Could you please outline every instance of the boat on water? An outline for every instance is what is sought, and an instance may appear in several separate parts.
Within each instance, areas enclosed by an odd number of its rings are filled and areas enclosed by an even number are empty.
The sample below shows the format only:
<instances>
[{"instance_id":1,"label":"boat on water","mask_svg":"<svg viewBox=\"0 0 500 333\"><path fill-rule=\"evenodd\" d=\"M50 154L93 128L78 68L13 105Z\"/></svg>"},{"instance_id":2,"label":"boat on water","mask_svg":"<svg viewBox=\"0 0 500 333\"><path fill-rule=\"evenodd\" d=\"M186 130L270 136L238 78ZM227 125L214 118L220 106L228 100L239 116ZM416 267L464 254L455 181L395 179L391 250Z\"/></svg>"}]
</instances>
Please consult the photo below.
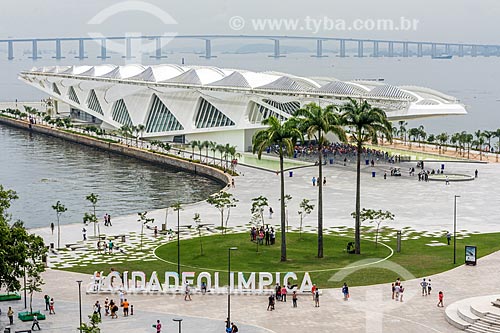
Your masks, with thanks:
<instances>
[{"instance_id":1,"label":"boat on water","mask_svg":"<svg viewBox=\"0 0 500 333\"><path fill-rule=\"evenodd\" d=\"M453 55L447 54L442 54L440 55L436 55L432 56L432 59L452 59Z\"/></svg>"}]
</instances>

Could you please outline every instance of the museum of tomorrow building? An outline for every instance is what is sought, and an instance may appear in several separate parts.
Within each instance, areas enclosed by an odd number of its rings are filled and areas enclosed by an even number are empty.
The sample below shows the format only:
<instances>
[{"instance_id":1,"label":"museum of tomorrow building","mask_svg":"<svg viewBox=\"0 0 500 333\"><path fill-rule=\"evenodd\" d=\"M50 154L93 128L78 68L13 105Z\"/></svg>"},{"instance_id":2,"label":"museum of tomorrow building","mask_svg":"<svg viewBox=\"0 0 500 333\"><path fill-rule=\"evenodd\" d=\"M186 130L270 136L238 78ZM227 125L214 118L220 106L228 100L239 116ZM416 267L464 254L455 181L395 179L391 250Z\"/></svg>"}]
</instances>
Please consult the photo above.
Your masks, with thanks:
<instances>
[{"instance_id":1,"label":"museum of tomorrow building","mask_svg":"<svg viewBox=\"0 0 500 333\"><path fill-rule=\"evenodd\" d=\"M465 107L455 98L428 88L412 86L394 86L377 81L364 80L344 81L323 77L310 78L275 72L259 72L203 66L182 66L171 64L153 66L131 65L120 66L110 65L88 66L59 66L36 68L19 74L20 79L50 95L55 102L55 111L62 114L72 114L98 123L105 129L118 129L125 125L145 125L143 138L179 142L188 142L194 140L207 140L234 145L240 150L249 150L254 132L264 127L261 122L272 115L283 120L289 118L299 108L313 101L323 107L331 104L342 105L348 98L361 99L385 110L390 121L394 121L428 117L466 114Z\"/></svg>"}]
</instances>

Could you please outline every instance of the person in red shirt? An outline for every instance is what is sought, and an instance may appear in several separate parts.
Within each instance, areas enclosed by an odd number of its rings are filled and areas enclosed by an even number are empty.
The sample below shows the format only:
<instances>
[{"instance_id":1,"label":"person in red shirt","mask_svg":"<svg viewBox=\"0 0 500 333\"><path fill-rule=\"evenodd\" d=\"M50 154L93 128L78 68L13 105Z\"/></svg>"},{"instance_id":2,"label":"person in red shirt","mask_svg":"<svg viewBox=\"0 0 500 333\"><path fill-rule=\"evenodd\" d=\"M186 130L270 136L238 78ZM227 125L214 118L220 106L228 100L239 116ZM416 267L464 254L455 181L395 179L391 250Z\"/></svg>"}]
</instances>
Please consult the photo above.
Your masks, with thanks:
<instances>
[{"instance_id":1,"label":"person in red shirt","mask_svg":"<svg viewBox=\"0 0 500 333\"><path fill-rule=\"evenodd\" d=\"M315 296L316 286L314 283L311 290L313 299L314 302Z\"/></svg>"},{"instance_id":2,"label":"person in red shirt","mask_svg":"<svg viewBox=\"0 0 500 333\"><path fill-rule=\"evenodd\" d=\"M156 332L159 333L161 333L161 330L162 326L159 319L158 321L157 319L157 321L156 325L154 325L152 326L156 328Z\"/></svg>"},{"instance_id":3,"label":"person in red shirt","mask_svg":"<svg viewBox=\"0 0 500 333\"><path fill-rule=\"evenodd\" d=\"M438 299L439 301L437 305L439 307L444 307L443 302L444 295L442 291L439 291L438 295Z\"/></svg>"}]
</instances>

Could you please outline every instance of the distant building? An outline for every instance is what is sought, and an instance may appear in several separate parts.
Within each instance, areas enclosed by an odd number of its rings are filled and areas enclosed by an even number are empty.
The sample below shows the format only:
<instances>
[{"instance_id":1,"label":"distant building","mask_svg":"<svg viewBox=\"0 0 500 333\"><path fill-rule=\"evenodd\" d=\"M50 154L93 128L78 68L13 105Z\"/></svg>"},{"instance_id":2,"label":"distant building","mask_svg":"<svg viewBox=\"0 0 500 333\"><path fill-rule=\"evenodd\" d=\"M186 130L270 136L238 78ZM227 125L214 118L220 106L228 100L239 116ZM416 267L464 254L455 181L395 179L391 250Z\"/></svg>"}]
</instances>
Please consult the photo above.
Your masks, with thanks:
<instances>
[{"instance_id":1,"label":"distant building","mask_svg":"<svg viewBox=\"0 0 500 333\"><path fill-rule=\"evenodd\" d=\"M357 99L366 99L373 105L385 110L390 120L394 121L437 116L462 115L467 113L464 106L455 98L427 88L411 86L398 87L371 80L340 81L332 78L310 78L275 72L258 72L202 66L181 66L170 64L152 66L133 65L63 66L36 68L19 74L20 79L50 95L56 102L57 112L70 114L84 120L98 122L105 129L117 129L125 125L143 124L146 128L142 138L181 142L196 140L207 140L234 145L240 150L250 150L253 133L263 127L262 120L270 116L275 116L281 119L289 118L295 110L311 102L319 103L323 107L330 104L341 105L350 97Z\"/></svg>"}]
</instances>

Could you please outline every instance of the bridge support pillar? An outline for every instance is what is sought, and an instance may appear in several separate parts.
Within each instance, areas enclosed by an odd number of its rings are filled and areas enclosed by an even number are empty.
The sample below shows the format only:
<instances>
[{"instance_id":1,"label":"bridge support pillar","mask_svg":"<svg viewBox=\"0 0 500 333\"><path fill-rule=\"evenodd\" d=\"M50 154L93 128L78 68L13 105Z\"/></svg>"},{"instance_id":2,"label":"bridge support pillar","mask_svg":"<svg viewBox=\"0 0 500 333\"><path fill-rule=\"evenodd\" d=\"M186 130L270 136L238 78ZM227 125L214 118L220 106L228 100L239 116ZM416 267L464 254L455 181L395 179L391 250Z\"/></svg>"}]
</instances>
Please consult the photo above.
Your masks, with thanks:
<instances>
[{"instance_id":1,"label":"bridge support pillar","mask_svg":"<svg viewBox=\"0 0 500 333\"><path fill-rule=\"evenodd\" d=\"M422 43L418 43L417 46L417 57L423 57L423 45Z\"/></svg>"},{"instance_id":2,"label":"bridge support pillar","mask_svg":"<svg viewBox=\"0 0 500 333\"><path fill-rule=\"evenodd\" d=\"M476 45L472 45L471 48L471 56L473 57L477 57L478 53L477 51L477 47Z\"/></svg>"},{"instance_id":3,"label":"bridge support pillar","mask_svg":"<svg viewBox=\"0 0 500 333\"><path fill-rule=\"evenodd\" d=\"M155 45L156 43L155 50L155 54L154 56L150 56L150 58L158 59L167 58L167 56L166 55L162 55L162 48L161 37L156 37L155 40Z\"/></svg>"},{"instance_id":4,"label":"bridge support pillar","mask_svg":"<svg viewBox=\"0 0 500 333\"><path fill-rule=\"evenodd\" d=\"M394 55L394 44L393 42L389 42L388 45L388 57L393 57Z\"/></svg>"},{"instance_id":5,"label":"bridge support pillar","mask_svg":"<svg viewBox=\"0 0 500 333\"><path fill-rule=\"evenodd\" d=\"M409 44L406 42L404 42L403 45L403 57L408 57L409 55Z\"/></svg>"},{"instance_id":6,"label":"bridge support pillar","mask_svg":"<svg viewBox=\"0 0 500 333\"><path fill-rule=\"evenodd\" d=\"M445 44L445 52L447 55L451 55L451 44Z\"/></svg>"},{"instance_id":7,"label":"bridge support pillar","mask_svg":"<svg viewBox=\"0 0 500 333\"><path fill-rule=\"evenodd\" d=\"M282 55L280 52L280 40L278 39L274 39L274 54L269 56L275 58L285 57L285 55Z\"/></svg>"},{"instance_id":8,"label":"bridge support pillar","mask_svg":"<svg viewBox=\"0 0 500 333\"><path fill-rule=\"evenodd\" d=\"M32 56L28 58L30 58L34 60L40 59L42 58L38 56L37 40L32 40Z\"/></svg>"},{"instance_id":9,"label":"bridge support pillar","mask_svg":"<svg viewBox=\"0 0 500 333\"><path fill-rule=\"evenodd\" d=\"M435 43L431 44L431 55L432 57L436 57L437 55L437 44L433 44Z\"/></svg>"},{"instance_id":10,"label":"bridge support pillar","mask_svg":"<svg viewBox=\"0 0 500 333\"><path fill-rule=\"evenodd\" d=\"M464 57L464 47L463 45L459 45L458 48L458 56L460 57Z\"/></svg>"},{"instance_id":11,"label":"bridge support pillar","mask_svg":"<svg viewBox=\"0 0 500 333\"><path fill-rule=\"evenodd\" d=\"M61 40L60 39L56 39L55 43L56 45L56 53L54 59L59 60L66 58L62 56Z\"/></svg>"},{"instance_id":12,"label":"bridge support pillar","mask_svg":"<svg viewBox=\"0 0 500 333\"><path fill-rule=\"evenodd\" d=\"M319 58L324 57L328 57L327 55L323 55L323 46L322 48L323 40L317 40L316 43L316 54L311 56L313 57L317 57Z\"/></svg>"},{"instance_id":13,"label":"bridge support pillar","mask_svg":"<svg viewBox=\"0 0 500 333\"><path fill-rule=\"evenodd\" d=\"M206 59L214 58L217 56L213 56L211 52L211 41L210 39L206 39L205 42L205 54L204 56L200 56Z\"/></svg>"},{"instance_id":14,"label":"bridge support pillar","mask_svg":"<svg viewBox=\"0 0 500 333\"><path fill-rule=\"evenodd\" d=\"M96 58L98 58L104 60L110 58L107 54L106 39L104 38L102 39L101 40L101 55Z\"/></svg>"},{"instance_id":15,"label":"bridge support pillar","mask_svg":"<svg viewBox=\"0 0 500 333\"><path fill-rule=\"evenodd\" d=\"M342 57L346 57L346 51L345 40L340 40L340 52L339 56Z\"/></svg>"},{"instance_id":16,"label":"bridge support pillar","mask_svg":"<svg viewBox=\"0 0 500 333\"><path fill-rule=\"evenodd\" d=\"M126 37L125 40L125 56L122 56L122 58L124 58L128 60L135 58L135 56L132 56L132 38L130 37Z\"/></svg>"},{"instance_id":17,"label":"bridge support pillar","mask_svg":"<svg viewBox=\"0 0 500 333\"><path fill-rule=\"evenodd\" d=\"M373 43L373 52L372 56L375 57L379 57L379 42L375 41Z\"/></svg>"},{"instance_id":18,"label":"bridge support pillar","mask_svg":"<svg viewBox=\"0 0 500 333\"><path fill-rule=\"evenodd\" d=\"M85 56L85 50L84 39L79 39L79 52L78 56L74 57L80 60L81 60L88 58Z\"/></svg>"},{"instance_id":19,"label":"bridge support pillar","mask_svg":"<svg viewBox=\"0 0 500 333\"><path fill-rule=\"evenodd\" d=\"M13 41L8 41L8 60L13 60L14 58L14 52Z\"/></svg>"},{"instance_id":20,"label":"bridge support pillar","mask_svg":"<svg viewBox=\"0 0 500 333\"><path fill-rule=\"evenodd\" d=\"M358 57L360 57L360 58L364 56L363 41L359 40L361 41L358 41Z\"/></svg>"}]
</instances>

